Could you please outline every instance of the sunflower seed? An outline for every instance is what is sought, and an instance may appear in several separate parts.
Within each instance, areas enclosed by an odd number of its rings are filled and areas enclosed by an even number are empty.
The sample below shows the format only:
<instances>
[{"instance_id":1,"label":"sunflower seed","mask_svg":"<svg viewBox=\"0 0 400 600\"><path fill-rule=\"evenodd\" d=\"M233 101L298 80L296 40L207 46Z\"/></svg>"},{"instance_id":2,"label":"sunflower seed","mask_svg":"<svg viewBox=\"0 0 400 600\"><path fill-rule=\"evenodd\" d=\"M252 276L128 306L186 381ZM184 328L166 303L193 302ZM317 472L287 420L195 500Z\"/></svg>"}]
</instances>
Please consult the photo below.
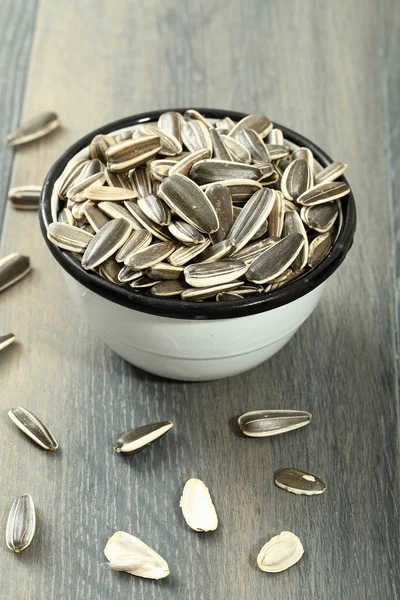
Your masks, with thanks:
<instances>
[{"instance_id":1,"label":"sunflower seed","mask_svg":"<svg viewBox=\"0 0 400 600\"><path fill-rule=\"evenodd\" d=\"M261 164L270 163L270 157L267 149L263 141L259 135L253 130L249 129L244 129L238 132L237 138L242 145L248 150L254 163Z\"/></svg>"},{"instance_id":2,"label":"sunflower seed","mask_svg":"<svg viewBox=\"0 0 400 600\"><path fill-rule=\"evenodd\" d=\"M233 224L231 229L228 234L227 239L235 241L236 251L244 247L265 221L272 209L275 199L275 192L267 188L257 191L246 204Z\"/></svg>"},{"instance_id":3,"label":"sunflower seed","mask_svg":"<svg viewBox=\"0 0 400 600\"><path fill-rule=\"evenodd\" d=\"M217 215L214 208L208 198L193 181L182 175L173 175L162 182L159 192L160 197L166 202L169 207L173 210L185 221L202 232L207 233L212 233L218 230L219 224ZM197 162L192 169L196 167ZM196 120L192 122L198 123Z\"/></svg>"},{"instance_id":4,"label":"sunflower seed","mask_svg":"<svg viewBox=\"0 0 400 600\"><path fill-rule=\"evenodd\" d=\"M158 136L160 139L161 147L159 151L159 154L167 156L173 156L178 154L182 152L182 146L180 141L172 135L166 131L156 126L146 124L139 127L139 133L144 136Z\"/></svg>"},{"instance_id":5,"label":"sunflower seed","mask_svg":"<svg viewBox=\"0 0 400 600\"><path fill-rule=\"evenodd\" d=\"M167 280L163 281L160 281L151 288L150 293L152 296L161 297L169 297L180 296L183 291L189 287L184 281L178 280Z\"/></svg>"},{"instance_id":6,"label":"sunflower seed","mask_svg":"<svg viewBox=\"0 0 400 600\"><path fill-rule=\"evenodd\" d=\"M116 144L116 140L112 136L108 135L101 135L101 134L94 137L91 142L89 146L89 153L91 159L97 159L106 165L107 161L106 154L106 150L110 147Z\"/></svg>"},{"instance_id":7,"label":"sunflower seed","mask_svg":"<svg viewBox=\"0 0 400 600\"><path fill-rule=\"evenodd\" d=\"M143 289L150 288L156 284L161 282L160 281L152 280L148 277L145 275L135 280L133 280L131 284L130 282L130 286L134 289Z\"/></svg>"},{"instance_id":8,"label":"sunflower seed","mask_svg":"<svg viewBox=\"0 0 400 600\"><path fill-rule=\"evenodd\" d=\"M271 161L283 159L288 156L289 156L290 152L290 148L289 147L285 145L275 144L271 144L267 143L266 146Z\"/></svg>"},{"instance_id":9,"label":"sunflower seed","mask_svg":"<svg viewBox=\"0 0 400 600\"><path fill-rule=\"evenodd\" d=\"M94 207L95 203L90 200L86 200L83 202L75 203L71 205L71 211L78 227L80 223L86 223L87 221L85 211L90 207Z\"/></svg>"},{"instance_id":10,"label":"sunflower seed","mask_svg":"<svg viewBox=\"0 0 400 600\"><path fill-rule=\"evenodd\" d=\"M95 159L86 163L83 167L79 174L74 180L72 184L68 189L66 194L68 198L73 198L78 194L97 181L100 182L104 177L104 166L99 160Z\"/></svg>"},{"instance_id":11,"label":"sunflower seed","mask_svg":"<svg viewBox=\"0 0 400 600\"><path fill-rule=\"evenodd\" d=\"M254 165L250 165L237 162L229 162L216 159L205 159L194 164L190 172L190 177L199 185L203 185L218 182L223 182L234 179L241 180L245 179L258 181L262 176L260 169Z\"/></svg>"},{"instance_id":12,"label":"sunflower seed","mask_svg":"<svg viewBox=\"0 0 400 600\"><path fill-rule=\"evenodd\" d=\"M117 134L116 133L114 137L116 141L117 142L122 142L132 138L135 131L133 130L135 129L129 129L122 131Z\"/></svg>"},{"instance_id":13,"label":"sunflower seed","mask_svg":"<svg viewBox=\"0 0 400 600\"><path fill-rule=\"evenodd\" d=\"M162 182L164 178L168 177L170 170L173 166L177 164L174 160L166 159L160 159L158 160L153 160L150 165L151 176L158 181Z\"/></svg>"},{"instance_id":14,"label":"sunflower seed","mask_svg":"<svg viewBox=\"0 0 400 600\"><path fill-rule=\"evenodd\" d=\"M288 531L284 531L267 542L260 551L257 558L258 567L265 572L275 573L283 571L292 566L300 560L304 552L304 549L300 540L296 535Z\"/></svg>"},{"instance_id":15,"label":"sunflower seed","mask_svg":"<svg viewBox=\"0 0 400 600\"><path fill-rule=\"evenodd\" d=\"M54 222L49 225L47 232L47 236L50 241L57 246L64 249L76 252L84 252L94 236L90 233L86 232L79 228L65 223L56 223Z\"/></svg>"},{"instance_id":16,"label":"sunflower seed","mask_svg":"<svg viewBox=\"0 0 400 600\"><path fill-rule=\"evenodd\" d=\"M297 203L307 206L315 206L313 205L329 202L347 195L350 191L350 189L346 183L342 182L337 182L333 182L321 183L316 185L310 190L306 191L297 198Z\"/></svg>"},{"instance_id":17,"label":"sunflower seed","mask_svg":"<svg viewBox=\"0 0 400 600\"><path fill-rule=\"evenodd\" d=\"M10 418L17 426L23 432L41 447L46 450L55 451L58 447L58 443L45 425L30 411L22 407L16 407L9 410L8 415Z\"/></svg>"},{"instance_id":18,"label":"sunflower seed","mask_svg":"<svg viewBox=\"0 0 400 600\"><path fill-rule=\"evenodd\" d=\"M271 211L268 217L268 237L280 237L282 233L284 223L285 211L284 197L281 191L277 190L275 192L275 201Z\"/></svg>"},{"instance_id":19,"label":"sunflower seed","mask_svg":"<svg viewBox=\"0 0 400 600\"><path fill-rule=\"evenodd\" d=\"M189 527L194 530L200 532L215 531L218 526L218 517L208 489L202 481L198 479L192 478L187 481L184 487L180 502L180 506L182 510L184 518Z\"/></svg>"},{"instance_id":20,"label":"sunflower seed","mask_svg":"<svg viewBox=\"0 0 400 600\"><path fill-rule=\"evenodd\" d=\"M97 206L103 212L112 219L116 219L121 218L125 219L129 223L130 223L133 229L138 230L143 228L142 224L123 206L119 204L112 202L100 202Z\"/></svg>"},{"instance_id":21,"label":"sunflower seed","mask_svg":"<svg viewBox=\"0 0 400 600\"><path fill-rule=\"evenodd\" d=\"M226 117L224 118L216 121L215 124L215 128L225 129L230 132L233 128L235 124L230 117Z\"/></svg>"},{"instance_id":22,"label":"sunflower seed","mask_svg":"<svg viewBox=\"0 0 400 600\"><path fill-rule=\"evenodd\" d=\"M238 292L233 291L231 292L227 291L229 292L221 292L217 294L216 299L217 302L234 301L239 299L243 299L243 296Z\"/></svg>"},{"instance_id":23,"label":"sunflower seed","mask_svg":"<svg viewBox=\"0 0 400 600\"><path fill-rule=\"evenodd\" d=\"M252 236L250 240L250 241L254 241L258 240L263 237L267 233L268 227L268 219L267 219L262 222L260 226Z\"/></svg>"},{"instance_id":24,"label":"sunflower seed","mask_svg":"<svg viewBox=\"0 0 400 600\"><path fill-rule=\"evenodd\" d=\"M274 481L277 486L288 491L298 495L318 495L324 493L326 489L326 485L322 479L308 472L293 468L284 468L277 471L274 476Z\"/></svg>"},{"instance_id":25,"label":"sunflower seed","mask_svg":"<svg viewBox=\"0 0 400 600\"><path fill-rule=\"evenodd\" d=\"M137 204L136 202L126 201L124 203L125 206L134 218L139 224L139 228L148 230L154 236L163 241L170 241L171 237L168 232L166 228L162 227L150 219L146 215Z\"/></svg>"},{"instance_id":26,"label":"sunflower seed","mask_svg":"<svg viewBox=\"0 0 400 600\"><path fill-rule=\"evenodd\" d=\"M38 208L42 187L40 186L30 185L32 186L22 186L10 189L8 193L8 197L14 208L19 209L31 210L35 210Z\"/></svg>"},{"instance_id":27,"label":"sunflower seed","mask_svg":"<svg viewBox=\"0 0 400 600\"><path fill-rule=\"evenodd\" d=\"M154 550L148 546L136 537L128 533L121 531L117 531L108 541L104 550L104 554L109 561L111 569L118 571L124 571L130 574L144 578L158 580L167 577L170 573L167 562Z\"/></svg>"},{"instance_id":28,"label":"sunflower seed","mask_svg":"<svg viewBox=\"0 0 400 600\"><path fill-rule=\"evenodd\" d=\"M233 251L230 256L234 256L236 260L241 260L247 264L251 264L254 260L268 248L274 244L279 238L267 238L255 242L246 246L242 249L238 251Z\"/></svg>"},{"instance_id":29,"label":"sunflower seed","mask_svg":"<svg viewBox=\"0 0 400 600\"><path fill-rule=\"evenodd\" d=\"M215 244L225 239L232 226L233 220L233 207L231 195L229 189L224 185L217 183L209 185L206 191L206 195L215 209L218 218L219 224L218 230L210 235L211 242Z\"/></svg>"},{"instance_id":30,"label":"sunflower seed","mask_svg":"<svg viewBox=\"0 0 400 600\"><path fill-rule=\"evenodd\" d=\"M176 280L183 276L183 267L177 267L165 262L160 262L150 267L147 272L147 276L151 279L156 281L165 280Z\"/></svg>"},{"instance_id":31,"label":"sunflower seed","mask_svg":"<svg viewBox=\"0 0 400 600\"><path fill-rule=\"evenodd\" d=\"M132 255L136 252L145 248L151 244L152 238L151 233L146 230L140 229L132 232L129 238L125 243L118 251L115 257L116 261L120 263L122 262L126 262L129 258Z\"/></svg>"},{"instance_id":32,"label":"sunflower seed","mask_svg":"<svg viewBox=\"0 0 400 600\"><path fill-rule=\"evenodd\" d=\"M57 219L59 223L65 223L71 225L75 225L75 220L73 216L71 211L67 208L63 208L58 214L58 218Z\"/></svg>"},{"instance_id":33,"label":"sunflower seed","mask_svg":"<svg viewBox=\"0 0 400 600\"><path fill-rule=\"evenodd\" d=\"M84 210L84 214L89 223L92 227L95 232L98 232L105 224L109 222L109 218L96 206L89 206Z\"/></svg>"},{"instance_id":34,"label":"sunflower seed","mask_svg":"<svg viewBox=\"0 0 400 600\"><path fill-rule=\"evenodd\" d=\"M337 161L332 163L328 166L315 175L315 184L326 183L331 182L335 180L345 172L347 168L347 164Z\"/></svg>"},{"instance_id":35,"label":"sunflower seed","mask_svg":"<svg viewBox=\"0 0 400 600\"><path fill-rule=\"evenodd\" d=\"M319 235L311 241L309 247L308 266L311 268L315 267L327 254L331 246L331 239L330 234L328 231L327 233Z\"/></svg>"},{"instance_id":36,"label":"sunflower seed","mask_svg":"<svg viewBox=\"0 0 400 600\"><path fill-rule=\"evenodd\" d=\"M135 190L135 189L128 177L126 173L113 173L108 167L104 171L105 180L110 187L127 189L130 190ZM137 196L137 194L134 195Z\"/></svg>"},{"instance_id":37,"label":"sunflower seed","mask_svg":"<svg viewBox=\"0 0 400 600\"><path fill-rule=\"evenodd\" d=\"M210 244L210 240L209 239L202 242L191 245L183 245L179 247L168 257L168 261L171 265L176 266L180 266L184 265L191 260L203 252Z\"/></svg>"},{"instance_id":38,"label":"sunflower seed","mask_svg":"<svg viewBox=\"0 0 400 600\"><path fill-rule=\"evenodd\" d=\"M161 148L161 142L159 136L151 135L129 140L119 143L111 147L106 151L106 155L108 162L108 166L111 171L116 173L128 171L133 168L144 163L150 158L159 152Z\"/></svg>"},{"instance_id":39,"label":"sunflower seed","mask_svg":"<svg viewBox=\"0 0 400 600\"><path fill-rule=\"evenodd\" d=\"M211 129L209 133L211 137L213 146L213 157L219 159L219 160L230 161L233 159L227 148L223 142L221 137L217 130Z\"/></svg>"},{"instance_id":40,"label":"sunflower seed","mask_svg":"<svg viewBox=\"0 0 400 600\"><path fill-rule=\"evenodd\" d=\"M206 250L199 256L199 260L203 263L207 263L214 262L228 255L235 246L235 240L223 240L217 243Z\"/></svg>"},{"instance_id":41,"label":"sunflower seed","mask_svg":"<svg viewBox=\"0 0 400 600\"><path fill-rule=\"evenodd\" d=\"M82 259L82 267L86 270L92 269L98 266L114 254L127 240L132 230L131 225L124 219L120 218L107 222L92 239L86 249Z\"/></svg>"},{"instance_id":42,"label":"sunflower seed","mask_svg":"<svg viewBox=\"0 0 400 600\"><path fill-rule=\"evenodd\" d=\"M124 283L130 282L143 276L146 272L145 270L141 270L135 271L131 270L128 266L123 266L118 273L117 277L119 282Z\"/></svg>"},{"instance_id":43,"label":"sunflower seed","mask_svg":"<svg viewBox=\"0 0 400 600\"><path fill-rule=\"evenodd\" d=\"M293 162L298 159L301 159L306 161L310 169L311 175L313 174L314 164L314 160L313 155L310 149L303 147L299 147L294 150L291 156L291 158Z\"/></svg>"},{"instance_id":44,"label":"sunflower seed","mask_svg":"<svg viewBox=\"0 0 400 600\"><path fill-rule=\"evenodd\" d=\"M170 232L176 239L184 244L197 244L201 243L205 241L205 237L195 228L184 221L179 220L175 220L168 225L168 229Z\"/></svg>"},{"instance_id":45,"label":"sunflower seed","mask_svg":"<svg viewBox=\"0 0 400 600\"><path fill-rule=\"evenodd\" d=\"M110 187L95 185L93 185L85 190L85 194L86 198L96 202L107 201L109 202L114 201L122 201L132 199L137 196L137 192L132 190L127 189L118 187Z\"/></svg>"},{"instance_id":46,"label":"sunflower seed","mask_svg":"<svg viewBox=\"0 0 400 600\"><path fill-rule=\"evenodd\" d=\"M24 277L31 269L29 257L14 253L0 258L0 292L12 285Z\"/></svg>"},{"instance_id":47,"label":"sunflower seed","mask_svg":"<svg viewBox=\"0 0 400 600\"><path fill-rule=\"evenodd\" d=\"M292 263L301 250L304 244L304 236L300 233L293 233L276 242L252 262L246 274L248 280L255 283L266 283L274 279L288 268Z\"/></svg>"},{"instance_id":48,"label":"sunflower seed","mask_svg":"<svg viewBox=\"0 0 400 600\"><path fill-rule=\"evenodd\" d=\"M130 172L129 176L136 190L139 197L144 197L152 193L152 185L150 176L149 171L146 166L140 166Z\"/></svg>"},{"instance_id":49,"label":"sunflower seed","mask_svg":"<svg viewBox=\"0 0 400 600\"><path fill-rule=\"evenodd\" d=\"M283 237L287 236L294 233L300 233L304 239L304 243L299 253L292 263L293 270L301 270L307 265L309 247L307 233L304 226L303 222L297 212L289 212L284 215Z\"/></svg>"},{"instance_id":50,"label":"sunflower seed","mask_svg":"<svg viewBox=\"0 0 400 600\"><path fill-rule=\"evenodd\" d=\"M194 109L190 109L185 112L183 116L185 120L188 120L193 119L202 122L209 130L213 129L213 125L201 114L196 110Z\"/></svg>"},{"instance_id":51,"label":"sunflower seed","mask_svg":"<svg viewBox=\"0 0 400 600\"><path fill-rule=\"evenodd\" d=\"M333 225L338 215L338 208L336 203L327 203L308 207L303 206L301 210L301 219L311 228L320 233L326 233Z\"/></svg>"},{"instance_id":52,"label":"sunflower seed","mask_svg":"<svg viewBox=\"0 0 400 600\"><path fill-rule=\"evenodd\" d=\"M267 144L278 145L284 145L284 139L283 134L281 130L276 128L272 128L267 137L266 142Z\"/></svg>"},{"instance_id":53,"label":"sunflower seed","mask_svg":"<svg viewBox=\"0 0 400 600\"><path fill-rule=\"evenodd\" d=\"M241 130L246 129L251 129L257 132L263 140L266 137L273 127L273 125L266 116L258 115L248 115L242 119L233 127L229 133L229 136L236 137Z\"/></svg>"},{"instance_id":54,"label":"sunflower seed","mask_svg":"<svg viewBox=\"0 0 400 600\"><path fill-rule=\"evenodd\" d=\"M191 288L182 292L181 299L187 301L200 301L214 297L219 293L224 291L233 290L238 288L243 285L244 285L244 281L236 281L232 282L203 288Z\"/></svg>"},{"instance_id":55,"label":"sunflower seed","mask_svg":"<svg viewBox=\"0 0 400 600\"><path fill-rule=\"evenodd\" d=\"M6 143L10 145L20 145L35 140L48 134L60 126L60 121L58 115L53 112L44 112L26 121L20 125L20 127L6 137Z\"/></svg>"},{"instance_id":56,"label":"sunflower seed","mask_svg":"<svg viewBox=\"0 0 400 600\"><path fill-rule=\"evenodd\" d=\"M202 149L208 149L212 154L213 147L209 131L206 125L201 121L193 119L182 120L182 128L181 133L183 142L190 152L195 152Z\"/></svg>"},{"instance_id":57,"label":"sunflower seed","mask_svg":"<svg viewBox=\"0 0 400 600\"><path fill-rule=\"evenodd\" d=\"M171 167L168 174L170 176L174 174L179 174L183 175L188 176L193 165L200 160L210 158L211 152L207 149L202 149L195 152L192 152L183 157L181 160Z\"/></svg>"},{"instance_id":58,"label":"sunflower seed","mask_svg":"<svg viewBox=\"0 0 400 600\"><path fill-rule=\"evenodd\" d=\"M261 183L254 181L246 179L232 179L228 180L223 180L222 184L229 189L233 203L238 202L246 202L254 193L262 188ZM212 184L208 184L202 187L207 191Z\"/></svg>"},{"instance_id":59,"label":"sunflower seed","mask_svg":"<svg viewBox=\"0 0 400 600\"><path fill-rule=\"evenodd\" d=\"M93 228L89 223L84 223L79 225L82 230L87 232L93 235L95 235L96 232Z\"/></svg>"},{"instance_id":60,"label":"sunflower seed","mask_svg":"<svg viewBox=\"0 0 400 600\"><path fill-rule=\"evenodd\" d=\"M35 533L36 523L35 509L32 498L29 494L25 494L15 499L9 512L6 528L6 541L7 547L15 553L19 553L26 549L31 543Z\"/></svg>"},{"instance_id":61,"label":"sunflower seed","mask_svg":"<svg viewBox=\"0 0 400 600\"><path fill-rule=\"evenodd\" d=\"M181 143L181 130L182 116L180 113L169 111L160 115L158 122L158 127L162 129L167 132L175 138Z\"/></svg>"},{"instance_id":62,"label":"sunflower seed","mask_svg":"<svg viewBox=\"0 0 400 600\"><path fill-rule=\"evenodd\" d=\"M299 428L309 424L312 417L310 413L303 411L281 410L261 410L245 413L239 417L238 422L240 428L244 434L250 437L266 437L283 433Z\"/></svg>"},{"instance_id":63,"label":"sunflower seed","mask_svg":"<svg viewBox=\"0 0 400 600\"><path fill-rule=\"evenodd\" d=\"M290 200L297 200L299 196L308 190L312 184L312 173L306 161L302 159L295 159L284 172L281 183L281 189L284 196Z\"/></svg>"},{"instance_id":64,"label":"sunflower seed","mask_svg":"<svg viewBox=\"0 0 400 600\"><path fill-rule=\"evenodd\" d=\"M103 263L99 265L98 270L99 275L104 279L113 283L120 286L124 283L120 280L119 276L121 271L121 265L115 261L115 257L111 257L106 259Z\"/></svg>"},{"instance_id":65,"label":"sunflower seed","mask_svg":"<svg viewBox=\"0 0 400 600\"><path fill-rule=\"evenodd\" d=\"M119 437L114 448L116 452L127 455L135 453L141 450L168 432L173 427L173 423L169 421L165 421L142 426L129 431Z\"/></svg>"},{"instance_id":66,"label":"sunflower seed","mask_svg":"<svg viewBox=\"0 0 400 600\"><path fill-rule=\"evenodd\" d=\"M193 264L184 268L184 276L187 283L193 287L209 287L231 282L242 276L246 271L248 267L243 261L237 260L216 261L218 262Z\"/></svg>"},{"instance_id":67,"label":"sunflower seed","mask_svg":"<svg viewBox=\"0 0 400 600\"><path fill-rule=\"evenodd\" d=\"M11 334L0 335L0 351L4 349L15 341L16 337L14 334L10 333Z\"/></svg>"},{"instance_id":68,"label":"sunflower seed","mask_svg":"<svg viewBox=\"0 0 400 600\"><path fill-rule=\"evenodd\" d=\"M60 199L64 200L68 199L67 198L66 194L69 188L80 174L82 170L89 161L86 159L82 159L72 162L70 161L67 166L62 175L58 181L58 195Z\"/></svg>"},{"instance_id":69,"label":"sunflower seed","mask_svg":"<svg viewBox=\"0 0 400 600\"><path fill-rule=\"evenodd\" d=\"M251 155L248 149L243 145L236 139L225 135L221 135L220 138L228 152L230 156L232 161L241 163L250 164L251 160Z\"/></svg>"},{"instance_id":70,"label":"sunflower seed","mask_svg":"<svg viewBox=\"0 0 400 600\"><path fill-rule=\"evenodd\" d=\"M136 252L127 259L127 266L134 270L145 269L162 261L172 254L176 247L173 242L160 242L151 245L141 250Z\"/></svg>"},{"instance_id":71,"label":"sunflower seed","mask_svg":"<svg viewBox=\"0 0 400 600\"><path fill-rule=\"evenodd\" d=\"M171 220L171 213L169 209L163 201L159 198L152 194L148 194L150 195L144 197L140 197L137 202L138 206L147 216L150 219L157 224L161 226L166 226L170 224Z\"/></svg>"}]
</instances>

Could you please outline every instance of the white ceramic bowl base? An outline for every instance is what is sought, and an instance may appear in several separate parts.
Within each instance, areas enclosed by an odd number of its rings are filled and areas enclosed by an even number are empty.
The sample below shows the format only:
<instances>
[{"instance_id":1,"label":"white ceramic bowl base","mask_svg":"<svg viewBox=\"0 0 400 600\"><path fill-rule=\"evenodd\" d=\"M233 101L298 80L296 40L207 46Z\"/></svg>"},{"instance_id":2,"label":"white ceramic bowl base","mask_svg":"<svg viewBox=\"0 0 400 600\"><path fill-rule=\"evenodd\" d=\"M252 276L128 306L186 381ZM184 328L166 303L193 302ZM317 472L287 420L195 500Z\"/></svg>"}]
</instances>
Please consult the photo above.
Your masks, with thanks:
<instances>
[{"instance_id":1,"label":"white ceramic bowl base","mask_svg":"<svg viewBox=\"0 0 400 600\"><path fill-rule=\"evenodd\" d=\"M325 283L298 299L275 309L248 316L230 319L204 320L179 319L157 316L130 309L108 300L88 289L64 271L65 276L70 292L86 319L97 331L99 335L110 348L133 365L157 375L177 380L202 381L218 379L238 374L259 365L282 348L316 307L322 294Z\"/></svg>"}]
</instances>

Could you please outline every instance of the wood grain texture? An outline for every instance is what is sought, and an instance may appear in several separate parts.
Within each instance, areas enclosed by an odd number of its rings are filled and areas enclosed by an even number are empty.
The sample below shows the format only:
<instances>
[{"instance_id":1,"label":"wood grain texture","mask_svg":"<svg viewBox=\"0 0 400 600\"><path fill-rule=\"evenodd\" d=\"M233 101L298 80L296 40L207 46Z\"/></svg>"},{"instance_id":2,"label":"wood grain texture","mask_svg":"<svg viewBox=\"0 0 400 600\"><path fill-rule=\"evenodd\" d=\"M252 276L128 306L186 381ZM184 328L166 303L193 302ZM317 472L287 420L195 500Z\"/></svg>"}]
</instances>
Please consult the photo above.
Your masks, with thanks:
<instances>
[{"instance_id":1,"label":"wood grain texture","mask_svg":"<svg viewBox=\"0 0 400 600\"><path fill-rule=\"evenodd\" d=\"M65 128L37 144L17 151L12 185L41 181L53 161L68 144L101 123L140 111L177 105L221 107L250 112L259 111L309 136L335 158L349 163L349 178L360 210L356 243L329 286L319 307L284 350L262 366L241 376L210 383L181 383L160 379L137 370L107 349L74 309L58 267L41 238L36 215L8 210L0 254L17 251L31 255L34 270L30 276L0 296L0 330L16 332L20 341L2 352L0 363L1 441L0 531L4 532L8 508L17 494L31 492L38 511L37 534L30 548L17 558L1 544L0 588L9 599L32 600L45 596L62 600L123 598L179 600L255 600L266 597L276 600L392 600L399 597L399 460L392 327L391 269L388 230L388 167L385 149L384 27L377 26L377 12L389 28L394 4L362 1L253 3L208 1L188 3L179 0L120 1L117 8L106 1L57 3L41 1L23 116L28 117L48 107L60 113ZM102 551L108 537L118 529L128 530L159 551L170 565L171 577L159 583L111 572ZM240 438L232 417L259 408L309 410L314 422L304 429L264 441ZM179 498L186 479L197 475L210 487L221 523L215 534L199 535L187 529L179 508ZM259 572L255 564L258 551L269 538L286 529L298 534L306 550L303 559L289 571L274 576ZM132 426L163 419L174 420L175 428L155 445L132 457L120 457L111 449L119 434ZM60 443L60 451L50 455L33 446L9 421L5 412L11 405L25 405L48 425ZM320 498L297 497L273 486L273 471L291 465L320 475L329 486ZM394 64L394 37L389 49Z\"/></svg>"}]
</instances>

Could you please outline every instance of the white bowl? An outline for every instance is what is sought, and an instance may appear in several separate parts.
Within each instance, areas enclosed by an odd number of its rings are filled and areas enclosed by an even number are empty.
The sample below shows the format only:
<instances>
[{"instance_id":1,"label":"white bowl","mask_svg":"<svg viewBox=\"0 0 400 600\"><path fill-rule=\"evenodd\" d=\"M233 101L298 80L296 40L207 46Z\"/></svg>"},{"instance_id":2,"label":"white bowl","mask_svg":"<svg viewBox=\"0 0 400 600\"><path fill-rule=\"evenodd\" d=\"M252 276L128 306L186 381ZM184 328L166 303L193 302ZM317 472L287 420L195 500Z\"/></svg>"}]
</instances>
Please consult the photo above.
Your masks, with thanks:
<instances>
[{"instance_id":1,"label":"white bowl","mask_svg":"<svg viewBox=\"0 0 400 600\"><path fill-rule=\"evenodd\" d=\"M64 153L51 169L43 187L40 215L41 228L49 248L62 267L71 295L86 317L107 345L132 364L152 373L174 379L196 381L217 379L241 373L260 364L281 349L313 311L321 297L326 280L340 265L352 244L356 223L355 205L352 194L346 197L344 203L339 202L341 219L337 238L328 254L319 265L288 285L273 292L232 302L214 302L192 303L174 299L145 296L106 281L95 274L84 271L76 259L47 240L47 227L56 217L58 209L57 181L68 162L78 156L87 156L87 147L93 137L99 133L114 133L142 122L155 121L164 110L131 117L105 126L81 139ZM304 137L277 124L283 131L286 140L290 145L309 147L317 161L315 168L320 169L332 161L325 153ZM209 118L221 118L228 115L236 122L246 115L222 110L198 109Z\"/></svg>"}]
</instances>

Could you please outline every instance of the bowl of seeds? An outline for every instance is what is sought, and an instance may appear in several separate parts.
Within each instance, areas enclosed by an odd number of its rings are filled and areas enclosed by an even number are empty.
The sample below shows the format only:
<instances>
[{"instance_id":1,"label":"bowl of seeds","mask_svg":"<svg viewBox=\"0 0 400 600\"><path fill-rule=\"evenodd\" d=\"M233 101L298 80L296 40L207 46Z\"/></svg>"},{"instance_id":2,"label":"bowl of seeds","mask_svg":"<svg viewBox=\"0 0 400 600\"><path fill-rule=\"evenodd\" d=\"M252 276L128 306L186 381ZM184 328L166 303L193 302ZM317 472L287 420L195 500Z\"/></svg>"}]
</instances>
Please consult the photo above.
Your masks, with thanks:
<instances>
[{"instance_id":1,"label":"bowl of seeds","mask_svg":"<svg viewBox=\"0 0 400 600\"><path fill-rule=\"evenodd\" d=\"M40 210L41 228L49 249L62 268L70 292L85 317L108 346L131 363L147 371L170 378L193 381L218 379L243 372L265 361L283 347L316 307L328 279L343 261L352 244L356 225L356 211L353 195L343 175L348 165L334 160L305 137L262 116L209 109L175 109L134 115L108 124L80 139L59 158L48 174L43 187Z\"/></svg>"}]
</instances>

